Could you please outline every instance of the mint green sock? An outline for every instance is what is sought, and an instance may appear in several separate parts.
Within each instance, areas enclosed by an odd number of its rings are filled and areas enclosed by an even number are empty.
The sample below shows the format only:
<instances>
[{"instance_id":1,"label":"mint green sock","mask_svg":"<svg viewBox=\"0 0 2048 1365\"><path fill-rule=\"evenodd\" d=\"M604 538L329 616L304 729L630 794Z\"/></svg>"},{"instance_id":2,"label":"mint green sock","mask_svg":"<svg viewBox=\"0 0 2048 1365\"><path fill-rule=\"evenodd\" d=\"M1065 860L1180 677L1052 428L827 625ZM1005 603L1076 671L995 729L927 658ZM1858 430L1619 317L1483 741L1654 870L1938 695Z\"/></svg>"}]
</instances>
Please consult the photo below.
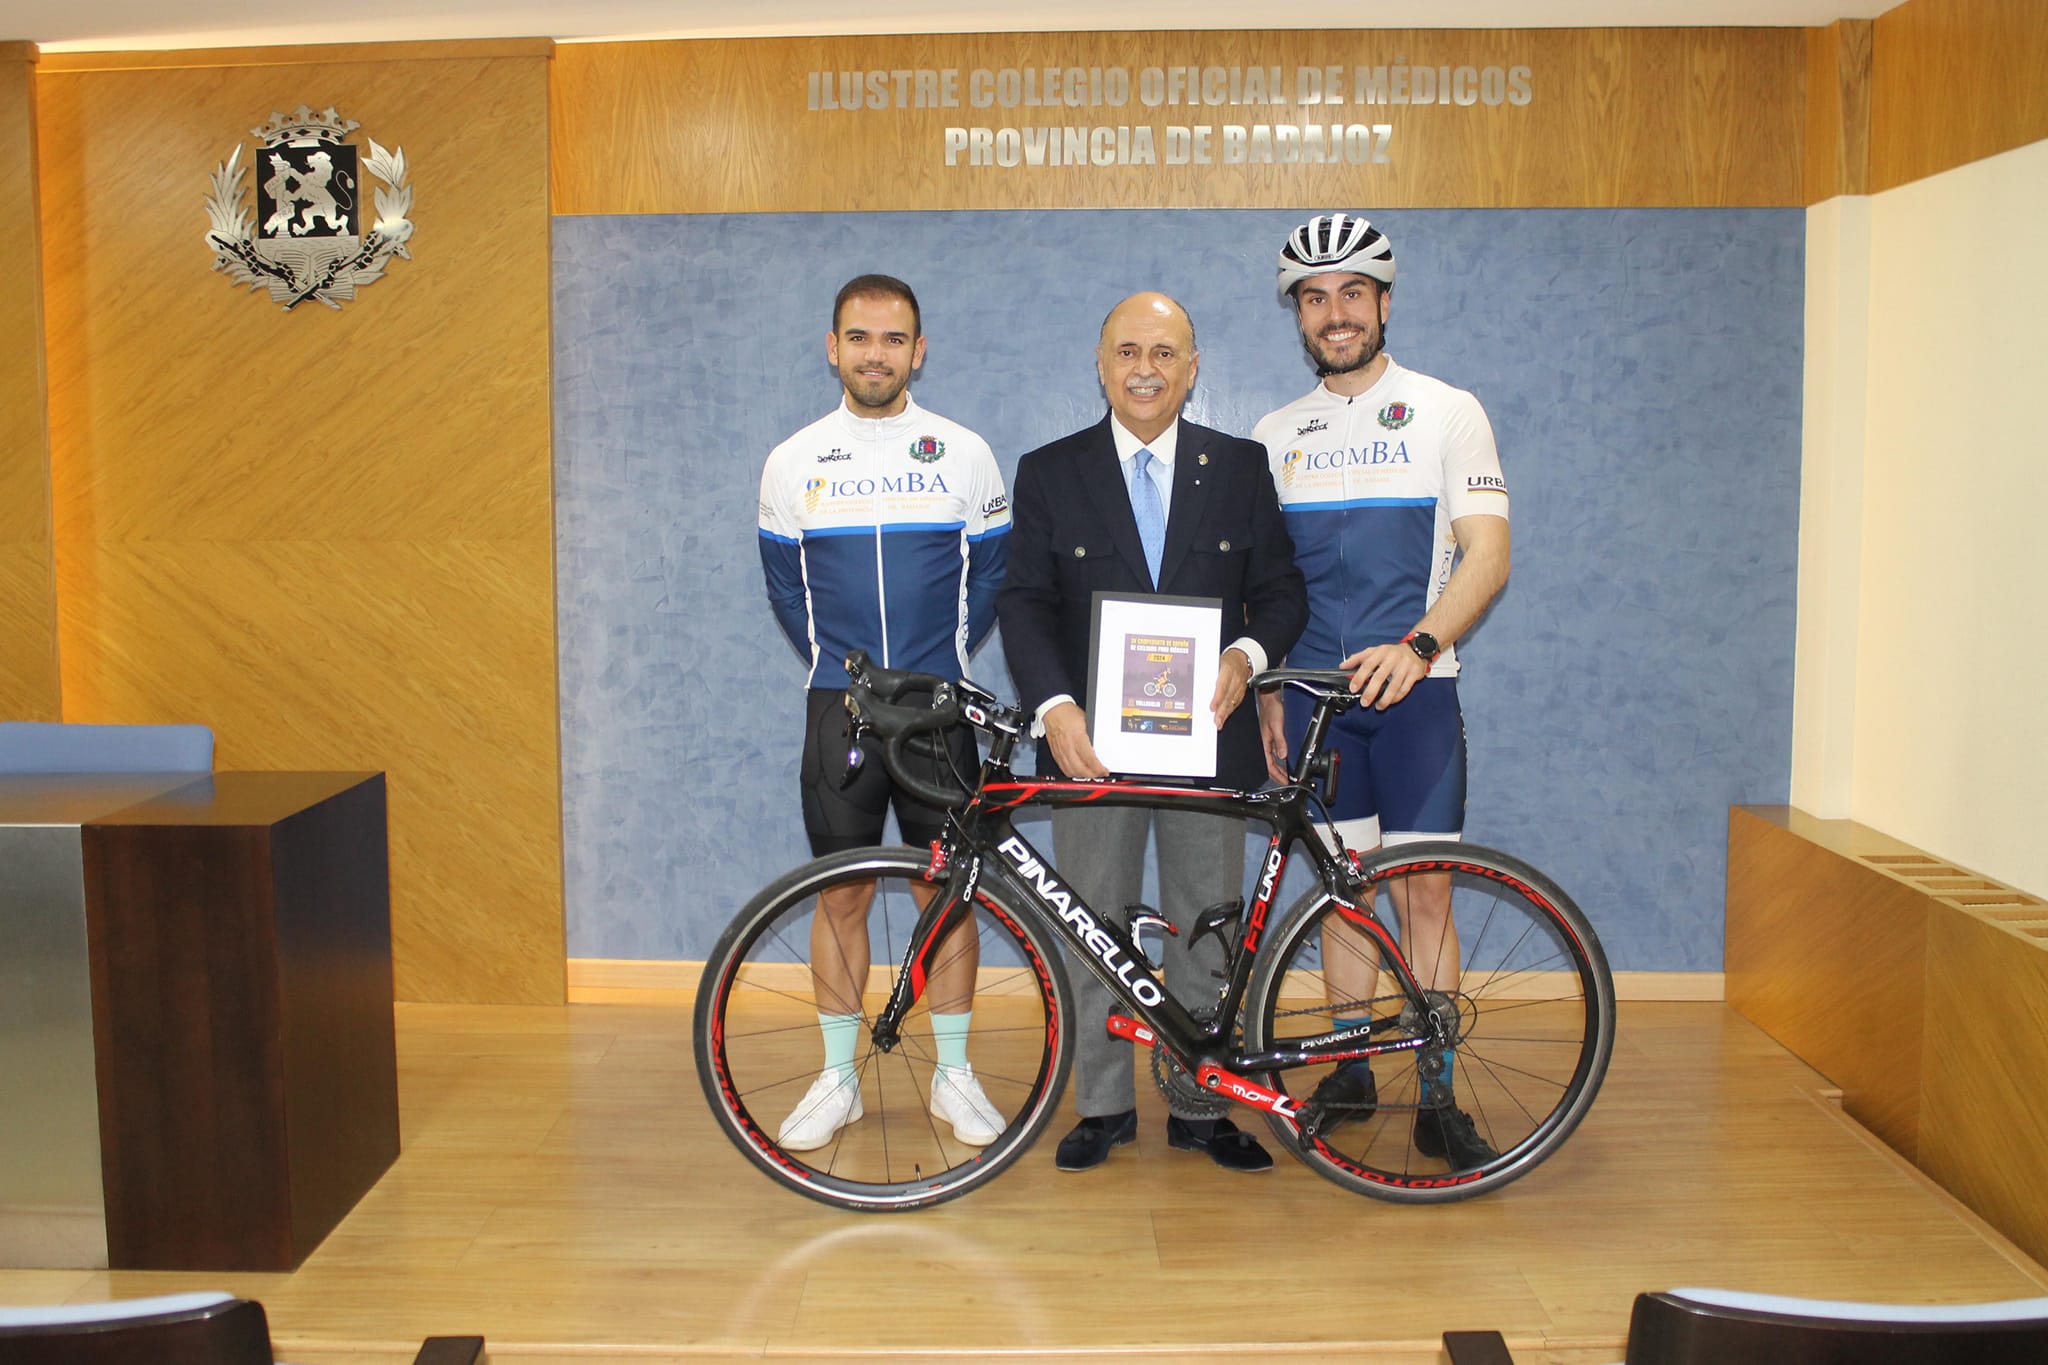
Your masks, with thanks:
<instances>
[{"instance_id":1,"label":"mint green sock","mask_svg":"<svg viewBox=\"0 0 2048 1365\"><path fill-rule=\"evenodd\" d=\"M932 1012L930 1016L936 1047L938 1065L951 1068L966 1068L969 1064L967 1054L967 1039L972 1010L955 1014Z\"/></svg>"},{"instance_id":2,"label":"mint green sock","mask_svg":"<svg viewBox=\"0 0 2048 1365\"><path fill-rule=\"evenodd\" d=\"M842 1080L850 1079L854 1072L854 1056L858 1045L862 1020L859 1014L831 1015L821 1012L817 1015L824 1043L824 1069L837 1069Z\"/></svg>"}]
</instances>

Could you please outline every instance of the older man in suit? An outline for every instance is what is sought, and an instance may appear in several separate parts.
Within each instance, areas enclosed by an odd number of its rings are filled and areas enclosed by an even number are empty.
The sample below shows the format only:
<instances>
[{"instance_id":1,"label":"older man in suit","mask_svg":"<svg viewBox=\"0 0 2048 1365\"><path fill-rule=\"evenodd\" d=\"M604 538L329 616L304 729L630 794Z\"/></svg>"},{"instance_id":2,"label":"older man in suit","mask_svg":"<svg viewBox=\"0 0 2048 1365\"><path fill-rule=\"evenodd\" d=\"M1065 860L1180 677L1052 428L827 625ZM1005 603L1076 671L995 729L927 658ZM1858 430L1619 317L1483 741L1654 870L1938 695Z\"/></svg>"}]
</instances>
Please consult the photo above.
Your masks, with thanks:
<instances>
[{"instance_id":1,"label":"older man in suit","mask_svg":"<svg viewBox=\"0 0 2048 1365\"><path fill-rule=\"evenodd\" d=\"M997 604L1009 667L1027 707L1035 708L1041 775L1096 779L1110 775L1095 752L1081 703L1086 691L1093 594L1100 591L1220 598L1227 637L1209 710L1218 729L1218 780L1256 788L1265 771L1255 706L1243 706L1249 679L1292 647L1307 618L1306 598L1262 446L1181 419L1199 362L1192 321L1173 299L1147 292L1120 302L1103 324L1095 364L1111 410L1101 422L1024 455L1017 470L1007 576ZM1162 912L1181 934L1167 946L1166 985L1183 1004L1200 1011L1214 1004L1221 949L1212 936L1194 945L1188 932L1201 910L1242 895L1245 822L1224 816L1127 808L1073 808L1053 812L1054 855L1069 885L1101 916L1119 918L1139 897L1147 832L1157 828ZM1110 995L1090 972L1076 972L1079 1034L1074 1096L1081 1121L1058 1146L1061 1170L1089 1170L1137 1134L1132 1047L1105 1032ZM1170 1102L1168 1145L1205 1152L1227 1170L1268 1170L1271 1156L1228 1120L1183 1114Z\"/></svg>"}]
</instances>

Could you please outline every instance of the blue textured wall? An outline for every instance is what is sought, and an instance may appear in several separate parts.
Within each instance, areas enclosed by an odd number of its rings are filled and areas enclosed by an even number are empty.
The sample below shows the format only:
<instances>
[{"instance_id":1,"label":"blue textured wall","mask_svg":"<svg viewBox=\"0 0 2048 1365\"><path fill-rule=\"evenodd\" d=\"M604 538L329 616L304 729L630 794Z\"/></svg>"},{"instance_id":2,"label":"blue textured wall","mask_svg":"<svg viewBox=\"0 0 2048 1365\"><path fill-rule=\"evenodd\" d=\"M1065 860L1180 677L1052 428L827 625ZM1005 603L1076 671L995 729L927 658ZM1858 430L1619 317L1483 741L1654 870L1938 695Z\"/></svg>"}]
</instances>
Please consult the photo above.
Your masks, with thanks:
<instances>
[{"instance_id":1,"label":"blue textured wall","mask_svg":"<svg viewBox=\"0 0 2048 1365\"><path fill-rule=\"evenodd\" d=\"M1090 359L1101 316L1126 292L1158 287L1183 300L1196 321L1203 365L1190 416L1237 432L1314 382L1270 285L1272 251L1304 211L1155 211L559 218L554 225L556 474L568 947L572 957L697 958L750 891L806 856L795 791L802 666L774 626L761 587L754 528L759 469L769 447L837 401L822 345L836 286L862 270L899 274L919 289L930 346L918 401L984 433L1010 475L1020 452L1097 418L1104 409ZM1460 211L1386 212L1401 268L1388 347L1403 363L1477 392L1494 423L1512 493L1516 553L1511 586L1460 649L1472 768L1468 837L1518 852L1554 875L1594 917L1617 969L1714 970L1720 968L1727 804L1786 800L1789 780L1803 309L1803 216L1798 210ZM1008 689L995 640L975 660L978 680Z\"/></svg>"}]
</instances>

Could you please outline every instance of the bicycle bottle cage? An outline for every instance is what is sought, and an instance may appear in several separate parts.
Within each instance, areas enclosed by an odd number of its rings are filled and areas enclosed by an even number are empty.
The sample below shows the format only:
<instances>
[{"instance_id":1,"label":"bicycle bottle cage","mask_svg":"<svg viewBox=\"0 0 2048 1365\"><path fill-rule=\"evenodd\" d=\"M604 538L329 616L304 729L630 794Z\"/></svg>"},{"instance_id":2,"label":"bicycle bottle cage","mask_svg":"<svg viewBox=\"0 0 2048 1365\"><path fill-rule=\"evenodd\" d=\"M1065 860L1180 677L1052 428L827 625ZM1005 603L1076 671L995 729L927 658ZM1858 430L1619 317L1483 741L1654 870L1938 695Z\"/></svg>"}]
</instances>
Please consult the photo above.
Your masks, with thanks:
<instances>
[{"instance_id":1,"label":"bicycle bottle cage","mask_svg":"<svg viewBox=\"0 0 2048 1365\"><path fill-rule=\"evenodd\" d=\"M1145 930L1159 930L1167 937L1179 938L1179 931L1170 921L1151 907L1143 904L1134 904L1125 906L1126 922L1129 934L1154 971L1164 970L1163 956L1153 951L1141 937Z\"/></svg>"},{"instance_id":2,"label":"bicycle bottle cage","mask_svg":"<svg viewBox=\"0 0 2048 1365\"><path fill-rule=\"evenodd\" d=\"M1242 917L1245 901L1240 897L1208 907L1196 917L1190 937L1190 949L1205 936L1214 933L1227 958L1231 948L1234 928Z\"/></svg>"}]
</instances>

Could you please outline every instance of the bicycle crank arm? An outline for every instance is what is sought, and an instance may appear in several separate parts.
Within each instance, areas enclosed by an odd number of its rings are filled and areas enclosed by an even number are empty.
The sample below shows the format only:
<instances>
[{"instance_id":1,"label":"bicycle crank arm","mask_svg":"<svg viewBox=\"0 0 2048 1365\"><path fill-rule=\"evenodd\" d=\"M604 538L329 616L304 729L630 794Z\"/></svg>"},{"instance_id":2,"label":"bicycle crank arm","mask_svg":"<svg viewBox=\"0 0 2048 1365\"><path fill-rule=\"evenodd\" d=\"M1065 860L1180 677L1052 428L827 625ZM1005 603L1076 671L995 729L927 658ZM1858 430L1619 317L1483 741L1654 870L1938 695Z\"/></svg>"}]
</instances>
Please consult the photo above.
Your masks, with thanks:
<instances>
[{"instance_id":1,"label":"bicycle crank arm","mask_svg":"<svg viewBox=\"0 0 2048 1365\"><path fill-rule=\"evenodd\" d=\"M1106 1021L1107 1031L1113 1036L1134 1043L1147 1046L1155 1044L1159 1036L1149 1026L1124 1016L1111 1014Z\"/></svg>"},{"instance_id":2,"label":"bicycle crank arm","mask_svg":"<svg viewBox=\"0 0 2048 1365\"><path fill-rule=\"evenodd\" d=\"M1298 1114L1300 1106L1288 1096L1267 1089L1232 1073L1213 1063L1202 1065L1196 1073L1196 1080L1202 1087L1225 1097L1269 1111L1299 1126Z\"/></svg>"}]
</instances>

